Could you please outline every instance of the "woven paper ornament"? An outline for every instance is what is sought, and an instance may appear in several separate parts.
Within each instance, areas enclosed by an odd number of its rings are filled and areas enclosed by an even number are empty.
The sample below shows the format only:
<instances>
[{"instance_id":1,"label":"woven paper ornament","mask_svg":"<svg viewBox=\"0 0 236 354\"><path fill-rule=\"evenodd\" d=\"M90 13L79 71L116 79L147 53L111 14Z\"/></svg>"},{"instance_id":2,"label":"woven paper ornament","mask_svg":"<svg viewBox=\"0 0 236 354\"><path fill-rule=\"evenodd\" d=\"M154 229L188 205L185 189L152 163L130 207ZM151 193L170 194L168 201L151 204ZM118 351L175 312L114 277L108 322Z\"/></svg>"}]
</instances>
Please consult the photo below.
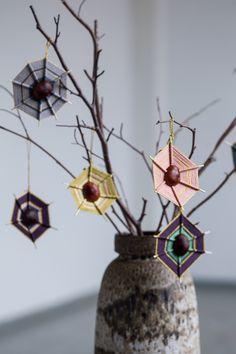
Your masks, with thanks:
<instances>
[{"instance_id":1,"label":"woven paper ornament","mask_svg":"<svg viewBox=\"0 0 236 354\"><path fill-rule=\"evenodd\" d=\"M169 200L175 204L179 206L184 206L194 195L197 191L201 190L199 187L198 172L199 166L195 164L184 155L175 147L170 143L166 147L157 154L153 160L153 172L155 191L165 197Z\"/></svg>"},{"instance_id":2,"label":"woven paper ornament","mask_svg":"<svg viewBox=\"0 0 236 354\"><path fill-rule=\"evenodd\" d=\"M48 49L50 44L47 43L45 53L45 58L34 62L28 63L23 69L15 78L13 81L13 91L15 108L21 110L37 119L39 121L52 115L56 116L56 112L67 102L67 91L66 86L68 73L55 65L48 61Z\"/></svg>"},{"instance_id":3,"label":"woven paper ornament","mask_svg":"<svg viewBox=\"0 0 236 354\"><path fill-rule=\"evenodd\" d=\"M107 210L113 203L118 197L118 195L111 175L92 166L91 164L88 168L83 171L81 175L76 178L70 183L68 187L77 205L77 213L81 210L101 215L105 214Z\"/></svg>"},{"instance_id":4,"label":"woven paper ornament","mask_svg":"<svg viewBox=\"0 0 236 354\"><path fill-rule=\"evenodd\" d=\"M204 191L199 188L198 170L200 166L195 164L187 157L183 154L173 145L174 139L174 130L173 125L174 121L171 117L170 124L170 136L168 144L153 158L151 157L153 164L153 172L155 192L156 192L163 196L175 204L180 207L184 206L194 195L199 190Z\"/></svg>"},{"instance_id":5,"label":"woven paper ornament","mask_svg":"<svg viewBox=\"0 0 236 354\"><path fill-rule=\"evenodd\" d=\"M156 236L156 243L155 258L157 258L167 267L178 276L182 276L185 271L204 253L210 253L205 250L204 234L181 213L175 217L160 234Z\"/></svg>"},{"instance_id":6,"label":"woven paper ornament","mask_svg":"<svg viewBox=\"0 0 236 354\"><path fill-rule=\"evenodd\" d=\"M38 197L28 191L28 192L18 198L15 198L15 203L13 211L11 220L12 224L33 242L35 242L44 232L50 228L49 210L48 209L49 205L43 201Z\"/></svg>"}]
</instances>

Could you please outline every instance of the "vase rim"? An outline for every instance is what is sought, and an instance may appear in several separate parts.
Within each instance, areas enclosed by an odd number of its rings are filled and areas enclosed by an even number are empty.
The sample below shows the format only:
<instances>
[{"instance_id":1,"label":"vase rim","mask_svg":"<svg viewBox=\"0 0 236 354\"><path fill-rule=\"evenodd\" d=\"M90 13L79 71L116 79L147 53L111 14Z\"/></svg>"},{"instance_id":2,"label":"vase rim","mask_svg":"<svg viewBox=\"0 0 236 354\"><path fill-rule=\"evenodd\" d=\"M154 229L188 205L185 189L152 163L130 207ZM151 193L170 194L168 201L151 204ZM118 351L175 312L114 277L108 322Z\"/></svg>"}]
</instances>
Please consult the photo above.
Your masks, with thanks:
<instances>
[{"instance_id":1,"label":"vase rim","mask_svg":"<svg viewBox=\"0 0 236 354\"><path fill-rule=\"evenodd\" d=\"M126 233L118 234L115 235L115 250L119 255L129 257L144 257L153 258L155 254L156 242L156 237L153 236L157 235L155 231L146 231L143 236L134 235Z\"/></svg>"},{"instance_id":2,"label":"vase rim","mask_svg":"<svg viewBox=\"0 0 236 354\"><path fill-rule=\"evenodd\" d=\"M115 236L128 237L133 237L138 238L136 237L141 237L141 238L150 236L152 237L156 235L158 235L159 232L155 231L156 230L150 231L152 230L146 230L148 231L143 231L143 235L132 234L128 232L126 232L116 233Z\"/></svg>"}]
</instances>

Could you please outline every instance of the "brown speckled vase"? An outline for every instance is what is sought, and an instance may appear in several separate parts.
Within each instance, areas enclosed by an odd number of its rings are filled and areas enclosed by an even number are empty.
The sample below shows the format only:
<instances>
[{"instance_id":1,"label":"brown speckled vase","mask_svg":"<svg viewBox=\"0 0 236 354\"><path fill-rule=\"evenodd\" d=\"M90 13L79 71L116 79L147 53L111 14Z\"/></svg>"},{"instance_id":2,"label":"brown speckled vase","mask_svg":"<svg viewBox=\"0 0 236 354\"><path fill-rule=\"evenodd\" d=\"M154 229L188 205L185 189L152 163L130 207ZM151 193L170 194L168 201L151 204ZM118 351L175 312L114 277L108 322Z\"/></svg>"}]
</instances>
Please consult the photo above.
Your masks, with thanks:
<instances>
[{"instance_id":1,"label":"brown speckled vase","mask_svg":"<svg viewBox=\"0 0 236 354\"><path fill-rule=\"evenodd\" d=\"M142 237L126 235L116 235L115 244L115 249L119 256L107 268L103 278L99 295L97 308L95 354L134 354L138 353L147 354L200 354L199 328L196 295L191 275L187 272L180 280L160 263L153 258L155 247L155 240L152 235L148 234Z\"/></svg>"}]
</instances>

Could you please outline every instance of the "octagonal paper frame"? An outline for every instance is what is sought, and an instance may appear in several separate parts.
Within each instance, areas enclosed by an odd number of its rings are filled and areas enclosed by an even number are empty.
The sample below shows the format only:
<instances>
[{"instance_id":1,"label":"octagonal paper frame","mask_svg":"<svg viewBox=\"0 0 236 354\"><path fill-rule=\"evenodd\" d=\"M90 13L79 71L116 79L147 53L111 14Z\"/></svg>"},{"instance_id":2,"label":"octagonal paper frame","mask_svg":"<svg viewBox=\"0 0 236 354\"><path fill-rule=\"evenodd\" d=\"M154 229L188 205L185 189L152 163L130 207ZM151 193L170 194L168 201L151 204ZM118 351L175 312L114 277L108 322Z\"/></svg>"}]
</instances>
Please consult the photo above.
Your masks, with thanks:
<instances>
[{"instance_id":1,"label":"octagonal paper frame","mask_svg":"<svg viewBox=\"0 0 236 354\"><path fill-rule=\"evenodd\" d=\"M50 62L45 58L27 64L13 80L13 91L15 108L21 110L35 118L39 121L52 115L56 117L56 113L64 104L68 102L66 85L67 81L67 72L66 72L54 64ZM53 87L52 93L44 99L40 100L35 100L32 95L32 90L34 85L44 79L50 81Z\"/></svg>"},{"instance_id":2,"label":"octagonal paper frame","mask_svg":"<svg viewBox=\"0 0 236 354\"><path fill-rule=\"evenodd\" d=\"M50 228L50 220L48 207L50 206L41 199L32 193L28 191L19 198L15 198L15 202L12 215L11 222L14 226L33 242L35 242L38 238L42 236L44 232ZM38 211L38 223L29 227L24 225L21 220L21 215L23 211L27 206L31 206Z\"/></svg>"},{"instance_id":3,"label":"octagonal paper frame","mask_svg":"<svg viewBox=\"0 0 236 354\"><path fill-rule=\"evenodd\" d=\"M196 192L200 190L199 185L198 172L199 166L195 164L187 157L179 151L179 150L169 142L162 150L157 153L153 160L153 172L154 184L155 192L158 193L172 202L178 206L183 206L194 196ZM165 181L165 173L167 169L170 165L177 166L180 172L180 182L176 185L172 187L168 186Z\"/></svg>"},{"instance_id":4,"label":"octagonal paper frame","mask_svg":"<svg viewBox=\"0 0 236 354\"><path fill-rule=\"evenodd\" d=\"M90 212L94 214L103 215L110 207L119 196L118 195L111 175L91 165L87 168L77 177L70 183L68 187L77 205L77 214L80 210L83 211ZM90 202L85 199L82 192L83 185L89 181L94 183L99 186L100 195L99 199L94 202Z\"/></svg>"},{"instance_id":5,"label":"octagonal paper frame","mask_svg":"<svg viewBox=\"0 0 236 354\"><path fill-rule=\"evenodd\" d=\"M193 224L181 213L180 213L167 225L165 229L155 236L156 238L156 254L154 257L161 261L165 266L178 276L181 277L185 272L201 255L205 253L204 233L201 231ZM173 243L173 239L180 233L188 234L188 238L192 240L192 247L183 257L173 256L173 252L170 252Z\"/></svg>"}]
</instances>

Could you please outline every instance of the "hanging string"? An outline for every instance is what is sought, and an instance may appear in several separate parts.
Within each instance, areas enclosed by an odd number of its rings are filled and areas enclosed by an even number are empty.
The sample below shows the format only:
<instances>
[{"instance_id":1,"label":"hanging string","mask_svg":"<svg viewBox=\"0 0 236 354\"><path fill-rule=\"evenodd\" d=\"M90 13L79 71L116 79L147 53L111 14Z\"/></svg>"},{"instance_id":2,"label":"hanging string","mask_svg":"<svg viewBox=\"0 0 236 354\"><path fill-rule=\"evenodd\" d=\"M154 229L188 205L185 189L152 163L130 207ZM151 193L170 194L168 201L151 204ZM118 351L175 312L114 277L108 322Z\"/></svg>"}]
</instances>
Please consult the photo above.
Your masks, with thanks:
<instances>
[{"instance_id":1,"label":"hanging string","mask_svg":"<svg viewBox=\"0 0 236 354\"><path fill-rule=\"evenodd\" d=\"M158 258L158 239L156 236L155 245L155 253L154 258Z\"/></svg>"},{"instance_id":2,"label":"hanging string","mask_svg":"<svg viewBox=\"0 0 236 354\"><path fill-rule=\"evenodd\" d=\"M30 187L31 183L30 179L31 171L31 166L30 162L31 158L31 142L29 141L27 141L27 172L28 188L28 192L30 191Z\"/></svg>"},{"instance_id":3,"label":"hanging string","mask_svg":"<svg viewBox=\"0 0 236 354\"><path fill-rule=\"evenodd\" d=\"M174 142L174 120L171 114L170 115L169 129L170 133L169 140L170 144L172 144L173 146Z\"/></svg>"},{"instance_id":4,"label":"hanging string","mask_svg":"<svg viewBox=\"0 0 236 354\"><path fill-rule=\"evenodd\" d=\"M49 49L52 43L52 40L50 39L46 42L45 51L45 58L47 61L49 53Z\"/></svg>"}]
</instances>

